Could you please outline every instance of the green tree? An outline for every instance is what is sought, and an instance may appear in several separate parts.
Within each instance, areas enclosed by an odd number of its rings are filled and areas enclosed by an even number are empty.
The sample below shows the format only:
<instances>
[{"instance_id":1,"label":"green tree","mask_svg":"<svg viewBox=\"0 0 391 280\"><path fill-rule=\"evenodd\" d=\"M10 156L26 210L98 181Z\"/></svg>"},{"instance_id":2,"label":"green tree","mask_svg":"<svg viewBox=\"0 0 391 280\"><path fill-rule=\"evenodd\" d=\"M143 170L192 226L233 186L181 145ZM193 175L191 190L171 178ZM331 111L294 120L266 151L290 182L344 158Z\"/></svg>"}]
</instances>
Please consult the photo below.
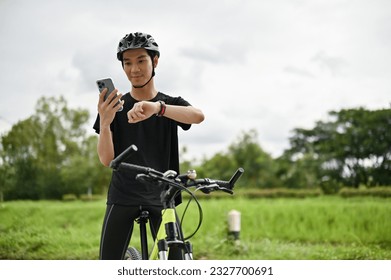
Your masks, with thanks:
<instances>
[{"instance_id":1,"label":"green tree","mask_svg":"<svg viewBox=\"0 0 391 280\"><path fill-rule=\"evenodd\" d=\"M318 176L318 161L313 159L313 155L307 154L300 158L293 161L286 153L280 157L276 159L277 170L276 175L279 179L282 187L288 188L299 189L304 189L315 188L319 187Z\"/></svg>"},{"instance_id":2,"label":"green tree","mask_svg":"<svg viewBox=\"0 0 391 280\"><path fill-rule=\"evenodd\" d=\"M199 177L205 178L204 177L223 180L229 180L236 168L235 163L230 155L226 153L219 152L214 155L210 158L204 158L201 163L196 169Z\"/></svg>"},{"instance_id":3,"label":"green tree","mask_svg":"<svg viewBox=\"0 0 391 280\"><path fill-rule=\"evenodd\" d=\"M66 192L78 195L85 194L102 194L106 192L111 174L111 169L103 166L100 162L96 151L97 141L97 136L90 136L84 140L81 146L82 147L78 153L72 153L64 163L61 169L61 178L63 178L64 188Z\"/></svg>"},{"instance_id":4,"label":"green tree","mask_svg":"<svg viewBox=\"0 0 391 280\"><path fill-rule=\"evenodd\" d=\"M333 111L329 112L330 120L326 122L318 121L313 129L294 129L294 136L290 138L291 148L287 150L285 155L294 161L307 158L317 167L318 183L328 188L338 189L340 184L356 187L360 185L372 186L379 185L391 185L391 176L389 176L391 169L391 109L376 110L372 111L362 108L355 109L345 109L338 111Z\"/></svg>"},{"instance_id":5,"label":"green tree","mask_svg":"<svg viewBox=\"0 0 391 280\"><path fill-rule=\"evenodd\" d=\"M39 137L39 132L34 129L36 126L36 122L34 118L31 117L14 125L9 133L2 137L1 148L1 159L3 175L3 182L1 186L6 198L8 193L12 198L23 198L38 199L42 194L42 190L37 182L39 173L36 163L36 155L33 147L38 145L35 140Z\"/></svg>"},{"instance_id":6,"label":"green tree","mask_svg":"<svg viewBox=\"0 0 391 280\"><path fill-rule=\"evenodd\" d=\"M38 101L32 116L15 124L10 131L1 137L1 169L5 175L3 180L7 183L7 187L4 191L7 199L27 199L60 198L64 193L73 192L77 193L86 187L82 185L89 179L88 164L91 160L91 149L86 149L88 142L84 126L89 118L88 112L81 109L77 110L68 108L66 100L62 97L42 97Z\"/></svg>"},{"instance_id":7,"label":"green tree","mask_svg":"<svg viewBox=\"0 0 391 280\"><path fill-rule=\"evenodd\" d=\"M227 180L231 177L233 173L238 167L242 167L245 171L239 182L238 182L241 186L249 188L272 188L280 185L275 173L277 170L275 163L272 157L262 149L258 142L258 135L256 130L253 129L247 132L242 132L234 142L229 145L227 153L218 153L209 159L204 159L199 167L202 171L200 176L205 176L213 178L219 178Z\"/></svg>"},{"instance_id":8,"label":"green tree","mask_svg":"<svg viewBox=\"0 0 391 280\"><path fill-rule=\"evenodd\" d=\"M237 167L243 167L245 171L243 179L249 187L258 188L273 188L279 186L279 181L277 180L276 173L277 169L274 161L271 155L263 150L258 141L258 135L257 130L253 129L247 132L243 132L229 147L229 153Z\"/></svg>"}]
</instances>

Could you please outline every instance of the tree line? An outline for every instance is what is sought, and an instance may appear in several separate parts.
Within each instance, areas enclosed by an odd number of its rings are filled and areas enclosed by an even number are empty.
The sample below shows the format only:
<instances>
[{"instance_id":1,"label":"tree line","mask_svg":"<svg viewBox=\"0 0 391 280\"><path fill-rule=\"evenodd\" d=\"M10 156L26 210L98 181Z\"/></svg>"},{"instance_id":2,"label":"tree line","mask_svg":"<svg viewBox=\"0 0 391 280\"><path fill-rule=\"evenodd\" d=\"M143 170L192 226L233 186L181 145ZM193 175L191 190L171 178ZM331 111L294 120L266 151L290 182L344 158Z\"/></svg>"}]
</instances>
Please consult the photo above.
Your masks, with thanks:
<instances>
[{"instance_id":1,"label":"tree line","mask_svg":"<svg viewBox=\"0 0 391 280\"><path fill-rule=\"evenodd\" d=\"M244 131L227 147L226 151L217 153L211 157L201 159L196 166L192 166L194 161L181 160L181 170L196 169L200 177L228 179L236 168L240 166L244 168L245 172L240 181L241 188L286 188L297 189L320 188L327 193L333 193L344 187L357 187L391 186L391 109L369 110L362 108L354 108L329 112L329 120L319 121L310 129L295 128L289 140L290 146L280 157L274 158L260 147L257 130ZM82 195L87 193L98 194L106 193L112 170L101 165L96 153L97 135L92 135L86 132L92 129L88 111L84 109L70 109L64 97L43 97L38 100L33 115L17 123L7 132L1 135L0 148L0 200L31 199L60 199L66 194Z\"/></svg>"}]
</instances>

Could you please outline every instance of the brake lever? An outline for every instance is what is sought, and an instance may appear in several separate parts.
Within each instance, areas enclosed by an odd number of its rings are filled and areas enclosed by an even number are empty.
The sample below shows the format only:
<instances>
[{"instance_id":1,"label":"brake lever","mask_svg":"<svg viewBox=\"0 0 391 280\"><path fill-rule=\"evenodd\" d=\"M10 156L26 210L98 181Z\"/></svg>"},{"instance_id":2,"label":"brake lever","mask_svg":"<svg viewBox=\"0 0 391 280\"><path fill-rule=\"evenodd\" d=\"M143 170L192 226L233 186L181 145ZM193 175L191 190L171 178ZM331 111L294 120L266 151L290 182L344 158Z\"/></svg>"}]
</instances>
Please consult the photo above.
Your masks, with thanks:
<instances>
[{"instance_id":1,"label":"brake lever","mask_svg":"<svg viewBox=\"0 0 391 280\"><path fill-rule=\"evenodd\" d=\"M233 193L233 190L226 188L220 188L221 191L228 193L232 195L233 195L234 191Z\"/></svg>"},{"instance_id":2,"label":"brake lever","mask_svg":"<svg viewBox=\"0 0 391 280\"><path fill-rule=\"evenodd\" d=\"M171 179L175 179L173 178L177 177L177 172L172 170L166 170L168 171L164 172L163 177L164 177Z\"/></svg>"},{"instance_id":3,"label":"brake lever","mask_svg":"<svg viewBox=\"0 0 391 280\"><path fill-rule=\"evenodd\" d=\"M216 185L210 185L206 186L201 186L196 189L202 190L201 191L205 194L209 194L217 187L219 186Z\"/></svg>"},{"instance_id":4,"label":"brake lever","mask_svg":"<svg viewBox=\"0 0 391 280\"><path fill-rule=\"evenodd\" d=\"M210 194L211 191L205 188L201 188L199 189L203 192L202 193L206 194Z\"/></svg>"},{"instance_id":5,"label":"brake lever","mask_svg":"<svg viewBox=\"0 0 391 280\"><path fill-rule=\"evenodd\" d=\"M231 194L233 194L233 191L231 189L224 187L219 186L217 183L215 184L210 185L213 187L211 188L213 191L217 190L225 192Z\"/></svg>"},{"instance_id":6,"label":"brake lever","mask_svg":"<svg viewBox=\"0 0 391 280\"><path fill-rule=\"evenodd\" d=\"M148 175L144 174L137 174L135 177L136 180L142 183L151 182L152 182L152 178Z\"/></svg>"},{"instance_id":7,"label":"brake lever","mask_svg":"<svg viewBox=\"0 0 391 280\"><path fill-rule=\"evenodd\" d=\"M210 184L212 185L205 186L201 186L196 189L198 189L202 191L202 192L206 194L210 194L213 191L219 190L230 194L233 194L233 191L227 188L223 187L221 187L217 184Z\"/></svg>"},{"instance_id":8,"label":"brake lever","mask_svg":"<svg viewBox=\"0 0 391 280\"><path fill-rule=\"evenodd\" d=\"M148 183L159 181L159 177L154 175L155 174L137 174L135 177L136 180L140 182L145 183L145 182Z\"/></svg>"}]
</instances>

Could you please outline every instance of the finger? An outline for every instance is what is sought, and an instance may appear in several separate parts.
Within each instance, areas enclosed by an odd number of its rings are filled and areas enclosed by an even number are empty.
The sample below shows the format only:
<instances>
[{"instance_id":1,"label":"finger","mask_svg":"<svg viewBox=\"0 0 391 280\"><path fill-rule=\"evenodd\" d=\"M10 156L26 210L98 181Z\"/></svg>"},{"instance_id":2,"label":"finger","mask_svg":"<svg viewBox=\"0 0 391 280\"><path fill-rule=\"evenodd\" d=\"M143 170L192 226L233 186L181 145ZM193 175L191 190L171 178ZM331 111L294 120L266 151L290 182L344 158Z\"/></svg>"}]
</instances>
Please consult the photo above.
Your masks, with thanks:
<instances>
[{"instance_id":1,"label":"finger","mask_svg":"<svg viewBox=\"0 0 391 280\"><path fill-rule=\"evenodd\" d=\"M134 124L143 121L140 119L130 119L129 118L128 123L130 123Z\"/></svg>"},{"instance_id":2,"label":"finger","mask_svg":"<svg viewBox=\"0 0 391 280\"><path fill-rule=\"evenodd\" d=\"M137 112L136 108L133 108L133 109L129 111L127 115L128 115L128 120L132 122L136 122L142 120L143 116L143 115Z\"/></svg>"},{"instance_id":3,"label":"finger","mask_svg":"<svg viewBox=\"0 0 391 280\"><path fill-rule=\"evenodd\" d=\"M106 93L108 90L109 89L105 88L100 92L99 97L99 101L100 103L104 102L104 97Z\"/></svg>"},{"instance_id":4,"label":"finger","mask_svg":"<svg viewBox=\"0 0 391 280\"><path fill-rule=\"evenodd\" d=\"M128 120L132 120L133 118L132 114L132 110L129 110L127 113Z\"/></svg>"},{"instance_id":5,"label":"finger","mask_svg":"<svg viewBox=\"0 0 391 280\"><path fill-rule=\"evenodd\" d=\"M106 98L106 102L110 103L109 104L113 102L116 97L118 97L117 92L119 91L116 89L114 90L109 94L107 100Z\"/></svg>"},{"instance_id":6,"label":"finger","mask_svg":"<svg viewBox=\"0 0 391 280\"><path fill-rule=\"evenodd\" d=\"M132 110L130 114L129 114L131 118L134 122L134 120L140 120L138 119L142 118L142 114L134 110Z\"/></svg>"},{"instance_id":7,"label":"finger","mask_svg":"<svg viewBox=\"0 0 391 280\"><path fill-rule=\"evenodd\" d=\"M137 119L138 118L140 119L145 118L145 116L142 112L138 111L133 112L135 113Z\"/></svg>"},{"instance_id":8,"label":"finger","mask_svg":"<svg viewBox=\"0 0 391 280\"><path fill-rule=\"evenodd\" d=\"M111 100L110 104L114 104L114 108L115 107L119 105L123 103L120 102L123 102L119 99L121 99L123 95L122 94L118 94Z\"/></svg>"},{"instance_id":9,"label":"finger","mask_svg":"<svg viewBox=\"0 0 391 280\"><path fill-rule=\"evenodd\" d=\"M108 94L106 92L106 97L105 102L108 104L112 103L113 101L117 96L117 94L118 90L116 89L114 90Z\"/></svg>"},{"instance_id":10,"label":"finger","mask_svg":"<svg viewBox=\"0 0 391 280\"><path fill-rule=\"evenodd\" d=\"M128 115L128 121L129 123L133 123L137 122L137 120L133 115L129 114Z\"/></svg>"},{"instance_id":11,"label":"finger","mask_svg":"<svg viewBox=\"0 0 391 280\"><path fill-rule=\"evenodd\" d=\"M138 104L137 102L137 108L139 112L144 112L143 106L143 102L139 102Z\"/></svg>"},{"instance_id":12,"label":"finger","mask_svg":"<svg viewBox=\"0 0 391 280\"><path fill-rule=\"evenodd\" d=\"M117 102L115 107L117 111L122 111L123 109L124 101L123 100L119 100L118 104Z\"/></svg>"}]
</instances>

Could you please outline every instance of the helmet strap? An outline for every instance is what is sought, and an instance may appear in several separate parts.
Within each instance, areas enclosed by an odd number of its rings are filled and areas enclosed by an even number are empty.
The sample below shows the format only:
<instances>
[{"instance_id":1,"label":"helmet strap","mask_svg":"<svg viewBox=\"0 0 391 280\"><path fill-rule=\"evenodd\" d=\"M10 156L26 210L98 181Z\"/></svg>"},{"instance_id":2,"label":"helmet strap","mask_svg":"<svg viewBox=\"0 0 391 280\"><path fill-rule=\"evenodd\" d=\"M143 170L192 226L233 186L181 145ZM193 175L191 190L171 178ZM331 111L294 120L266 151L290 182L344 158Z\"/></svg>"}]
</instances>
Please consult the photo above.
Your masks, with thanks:
<instances>
[{"instance_id":1,"label":"helmet strap","mask_svg":"<svg viewBox=\"0 0 391 280\"><path fill-rule=\"evenodd\" d=\"M133 85L134 88L142 88L148 84L152 79L155 75L154 67L150 78L145 84L144 84L140 86L140 85L137 86Z\"/></svg>"}]
</instances>

